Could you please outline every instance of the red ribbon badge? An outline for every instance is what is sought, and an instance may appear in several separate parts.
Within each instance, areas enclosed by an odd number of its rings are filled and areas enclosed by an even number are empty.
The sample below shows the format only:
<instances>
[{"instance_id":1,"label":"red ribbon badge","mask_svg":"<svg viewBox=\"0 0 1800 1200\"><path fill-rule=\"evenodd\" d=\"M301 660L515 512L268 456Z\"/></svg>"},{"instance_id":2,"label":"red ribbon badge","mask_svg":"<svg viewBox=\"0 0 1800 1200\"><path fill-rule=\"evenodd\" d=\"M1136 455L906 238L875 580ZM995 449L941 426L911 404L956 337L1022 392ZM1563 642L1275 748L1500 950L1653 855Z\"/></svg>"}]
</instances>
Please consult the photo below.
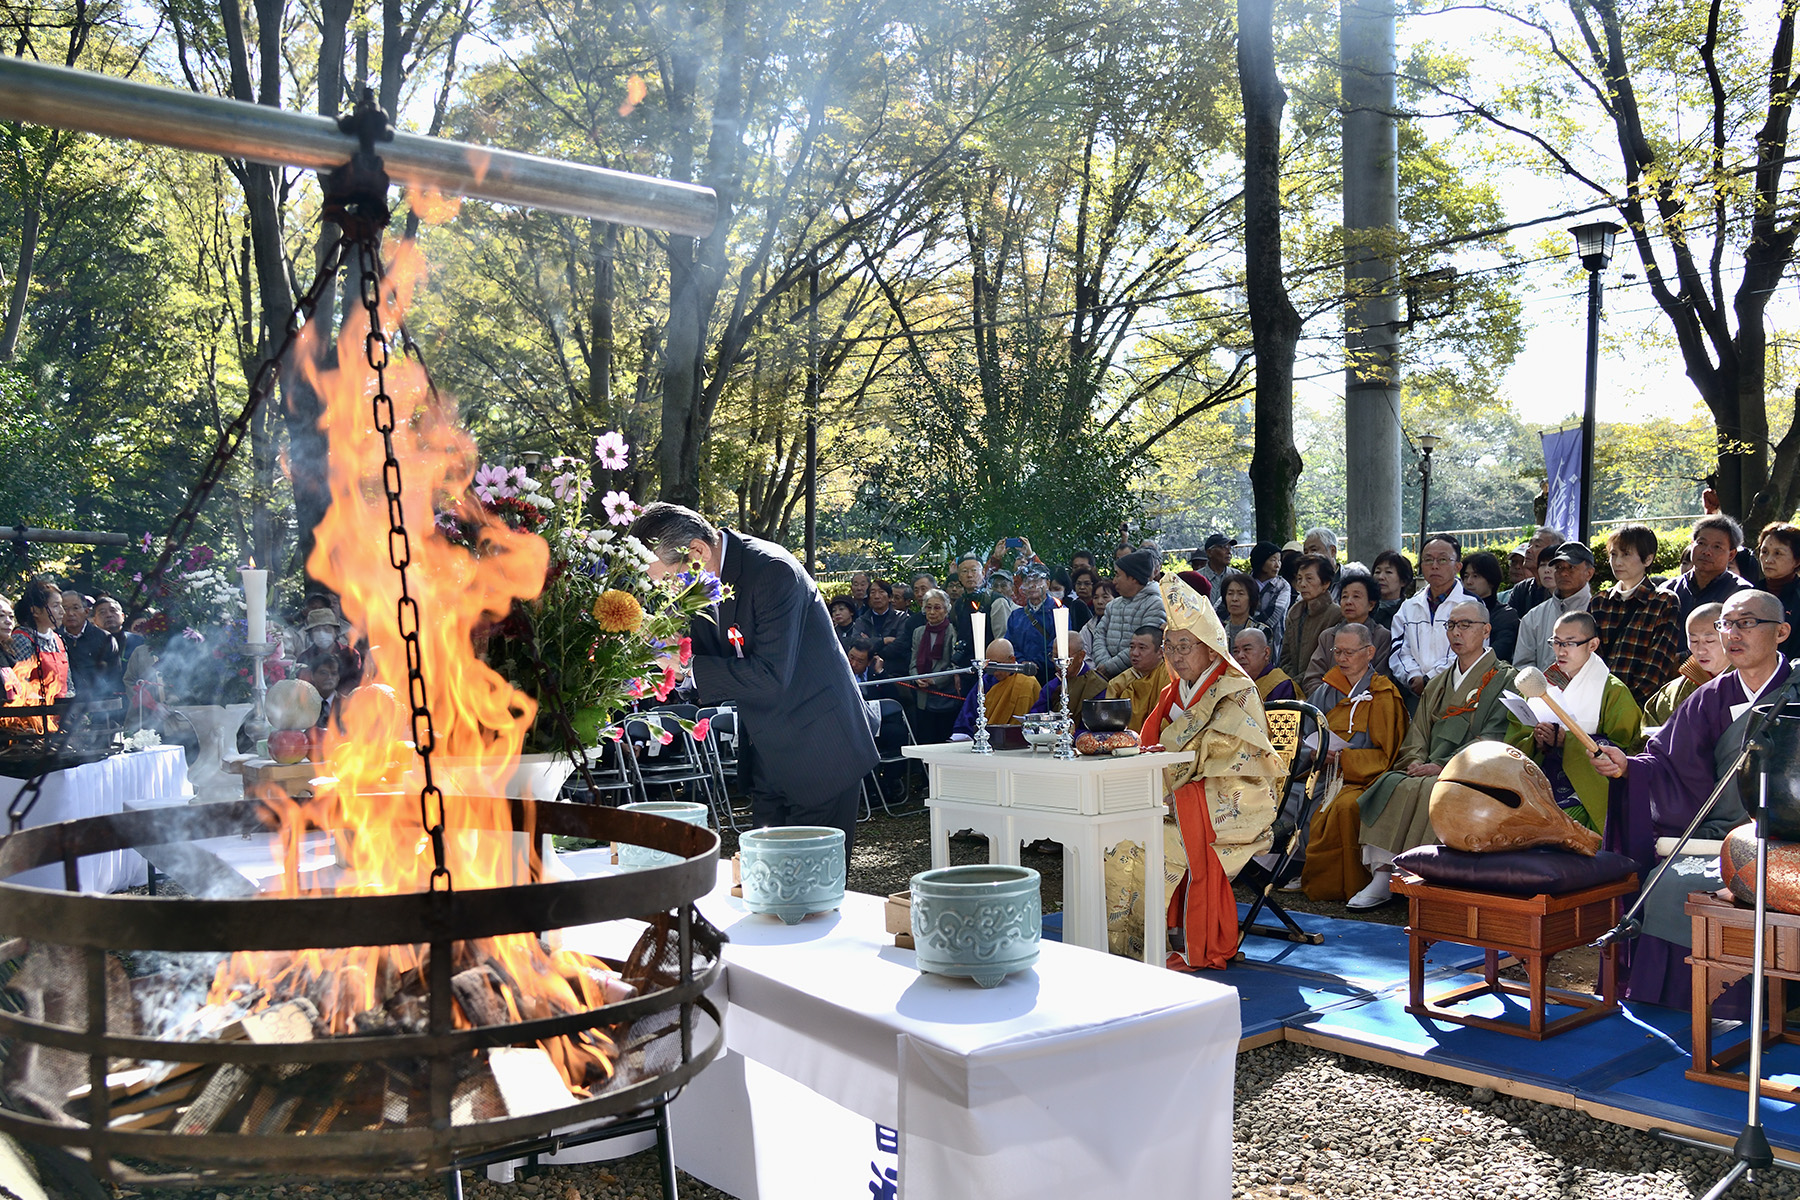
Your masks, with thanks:
<instances>
[{"instance_id":1,"label":"red ribbon badge","mask_svg":"<svg viewBox=\"0 0 1800 1200\"><path fill-rule=\"evenodd\" d=\"M733 625L728 629L727 639L733 645L737 656L741 660L744 656L744 637L737 626Z\"/></svg>"}]
</instances>

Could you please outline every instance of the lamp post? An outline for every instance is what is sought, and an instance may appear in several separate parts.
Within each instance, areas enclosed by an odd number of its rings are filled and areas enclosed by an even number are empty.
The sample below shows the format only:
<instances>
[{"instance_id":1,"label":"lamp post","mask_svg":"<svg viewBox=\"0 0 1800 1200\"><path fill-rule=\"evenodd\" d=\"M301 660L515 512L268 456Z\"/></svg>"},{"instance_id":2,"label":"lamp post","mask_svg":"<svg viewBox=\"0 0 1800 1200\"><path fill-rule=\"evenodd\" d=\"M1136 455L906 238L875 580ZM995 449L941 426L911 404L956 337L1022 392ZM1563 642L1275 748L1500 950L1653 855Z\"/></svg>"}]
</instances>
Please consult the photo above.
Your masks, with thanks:
<instances>
[{"instance_id":1,"label":"lamp post","mask_svg":"<svg viewBox=\"0 0 1800 1200\"><path fill-rule=\"evenodd\" d=\"M1422 556L1427 528L1432 455L1440 439L1436 434L1425 434L1418 439L1421 452L1420 473L1422 486L1419 531L1418 553Z\"/></svg>"},{"instance_id":2,"label":"lamp post","mask_svg":"<svg viewBox=\"0 0 1800 1200\"><path fill-rule=\"evenodd\" d=\"M1582 427L1583 447L1580 514L1577 538L1585 544L1591 535L1596 409L1599 323L1602 310L1602 286L1600 273L1610 263L1616 235L1622 227L1613 221L1596 221L1571 228L1583 267L1589 273L1585 395Z\"/></svg>"},{"instance_id":3,"label":"lamp post","mask_svg":"<svg viewBox=\"0 0 1800 1200\"><path fill-rule=\"evenodd\" d=\"M542 461L544 456L542 452L531 450L520 452L518 456L520 462L529 476L536 476L538 468Z\"/></svg>"}]
</instances>

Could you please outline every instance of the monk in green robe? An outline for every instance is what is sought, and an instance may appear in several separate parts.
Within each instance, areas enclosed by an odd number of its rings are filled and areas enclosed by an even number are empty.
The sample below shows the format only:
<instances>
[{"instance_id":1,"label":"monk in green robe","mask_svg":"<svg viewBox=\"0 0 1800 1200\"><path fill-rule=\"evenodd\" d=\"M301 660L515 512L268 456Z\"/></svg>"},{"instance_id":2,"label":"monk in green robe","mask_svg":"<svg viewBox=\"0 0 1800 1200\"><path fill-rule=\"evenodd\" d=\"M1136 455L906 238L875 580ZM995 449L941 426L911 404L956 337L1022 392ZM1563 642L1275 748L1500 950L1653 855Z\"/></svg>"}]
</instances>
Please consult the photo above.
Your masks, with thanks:
<instances>
[{"instance_id":1,"label":"monk in green robe","mask_svg":"<svg viewBox=\"0 0 1800 1200\"><path fill-rule=\"evenodd\" d=\"M1470 744L1484 740L1504 740L1510 718L1500 697L1514 681L1514 667L1499 661L1487 644L1491 629L1487 607L1477 600L1455 604L1444 627L1455 662L1429 680L1390 770L1373 781L1358 799L1365 864L1371 867L1374 880L1347 903L1353 908L1373 908L1389 900L1393 857L1399 852L1440 841L1430 825L1429 800L1437 775L1450 758Z\"/></svg>"},{"instance_id":2,"label":"monk in green robe","mask_svg":"<svg viewBox=\"0 0 1800 1200\"><path fill-rule=\"evenodd\" d=\"M1625 683L1610 673L1599 653L1598 627L1588 613L1566 613L1554 624L1551 640L1557 666L1569 682L1551 693L1571 719L1596 740L1616 747L1629 756L1642 746L1642 712ZM1583 743L1556 721L1543 721L1527 727L1515 717L1509 719L1507 741L1530 755L1544 770L1559 805L1569 817L1603 834L1611 784L1597 772Z\"/></svg>"}]
</instances>

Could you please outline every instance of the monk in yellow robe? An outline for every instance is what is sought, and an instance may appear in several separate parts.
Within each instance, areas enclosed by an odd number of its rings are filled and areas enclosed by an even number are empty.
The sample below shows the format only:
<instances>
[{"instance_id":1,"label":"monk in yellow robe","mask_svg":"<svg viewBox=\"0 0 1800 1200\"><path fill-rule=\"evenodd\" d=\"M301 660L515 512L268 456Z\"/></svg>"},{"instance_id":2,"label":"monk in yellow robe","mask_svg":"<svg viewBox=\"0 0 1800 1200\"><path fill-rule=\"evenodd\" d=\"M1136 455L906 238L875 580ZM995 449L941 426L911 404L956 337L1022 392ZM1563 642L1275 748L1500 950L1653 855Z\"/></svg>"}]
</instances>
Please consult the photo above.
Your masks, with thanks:
<instances>
[{"instance_id":1,"label":"monk in yellow robe","mask_svg":"<svg viewBox=\"0 0 1800 1200\"><path fill-rule=\"evenodd\" d=\"M1169 670L1162 657L1163 628L1154 626L1144 626L1135 631L1130 641L1128 652L1130 666L1112 679L1105 690L1108 699L1129 698L1132 704L1132 715L1128 727L1132 732L1141 732L1145 720L1170 682Z\"/></svg>"},{"instance_id":2,"label":"monk in yellow robe","mask_svg":"<svg viewBox=\"0 0 1800 1200\"><path fill-rule=\"evenodd\" d=\"M1373 881L1360 844L1361 810L1357 800L1367 786L1391 768L1408 729L1406 707L1396 684L1373 668L1376 648L1367 627L1357 622L1340 626L1334 636L1333 666L1307 699L1325 714L1332 737L1326 759L1342 779L1341 791L1312 815L1301 881L1303 892L1313 900L1346 900L1358 894Z\"/></svg>"},{"instance_id":3,"label":"monk in yellow robe","mask_svg":"<svg viewBox=\"0 0 1800 1200\"><path fill-rule=\"evenodd\" d=\"M1278 812L1287 768L1268 740L1266 719L1255 685L1228 652L1224 630L1211 604L1179 580L1166 581L1164 596L1168 617L1162 648L1173 677L1142 727L1143 744L1194 752L1191 760L1164 769L1164 787L1173 804L1186 870L1169 902L1165 919L1181 936L1181 947L1167 958L1171 969L1220 969L1230 961L1237 947L1237 909L1230 882L1249 860L1270 848L1272 823ZM1146 902L1145 919L1156 919L1155 909Z\"/></svg>"},{"instance_id":4,"label":"monk in yellow robe","mask_svg":"<svg viewBox=\"0 0 1800 1200\"><path fill-rule=\"evenodd\" d=\"M1034 676L1022 673L995 673L988 676L989 684L984 696L987 725L1018 724L1021 716L1031 711L1040 694L1040 685ZM972 688L953 727L951 741L969 740L973 737L976 712L975 695ZM1002 637L989 643L987 649L987 660L990 665L1015 663L1016 659L1011 643Z\"/></svg>"}]
</instances>

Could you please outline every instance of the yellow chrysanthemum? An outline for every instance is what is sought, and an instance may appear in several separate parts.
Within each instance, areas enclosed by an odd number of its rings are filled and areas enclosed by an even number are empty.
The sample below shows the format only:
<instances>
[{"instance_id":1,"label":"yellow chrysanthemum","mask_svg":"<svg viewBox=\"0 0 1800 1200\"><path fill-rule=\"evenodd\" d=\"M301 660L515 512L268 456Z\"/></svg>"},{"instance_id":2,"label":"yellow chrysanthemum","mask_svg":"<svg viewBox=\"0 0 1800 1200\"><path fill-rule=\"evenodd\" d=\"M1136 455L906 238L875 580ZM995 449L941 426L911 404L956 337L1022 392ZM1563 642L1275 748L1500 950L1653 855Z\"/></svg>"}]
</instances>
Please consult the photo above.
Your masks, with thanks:
<instances>
[{"instance_id":1,"label":"yellow chrysanthemum","mask_svg":"<svg viewBox=\"0 0 1800 1200\"><path fill-rule=\"evenodd\" d=\"M621 590L611 589L602 593L596 600L592 612L602 631L617 633L628 633L636 631L643 620L644 612L638 600L631 594Z\"/></svg>"}]
</instances>

